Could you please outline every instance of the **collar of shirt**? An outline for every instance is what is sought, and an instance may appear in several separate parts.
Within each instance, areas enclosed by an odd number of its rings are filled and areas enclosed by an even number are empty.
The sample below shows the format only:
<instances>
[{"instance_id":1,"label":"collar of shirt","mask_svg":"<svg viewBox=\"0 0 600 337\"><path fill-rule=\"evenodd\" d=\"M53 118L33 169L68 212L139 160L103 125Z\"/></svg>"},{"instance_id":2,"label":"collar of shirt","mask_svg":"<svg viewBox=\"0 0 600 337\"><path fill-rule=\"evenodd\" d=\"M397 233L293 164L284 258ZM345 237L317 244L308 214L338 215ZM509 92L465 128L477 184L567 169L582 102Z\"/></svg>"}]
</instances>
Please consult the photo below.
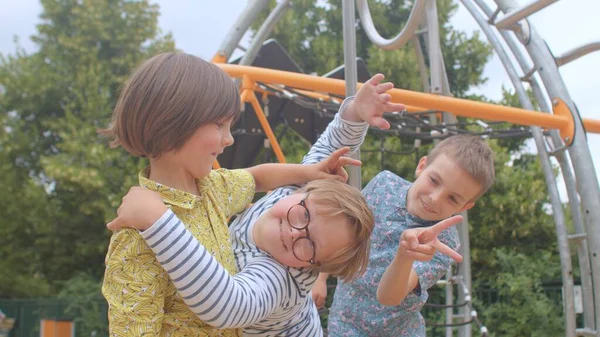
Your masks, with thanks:
<instances>
[{"instance_id":1,"label":"collar of shirt","mask_svg":"<svg viewBox=\"0 0 600 337\"><path fill-rule=\"evenodd\" d=\"M201 196L186 192L161 184L149 179L150 167L148 166L139 172L139 185L159 193L166 204L185 209L193 209L197 202L201 200ZM203 190L201 182L197 180L196 181L199 191Z\"/></svg>"},{"instance_id":2,"label":"collar of shirt","mask_svg":"<svg viewBox=\"0 0 600 337\"><path fill-rule=\"evenodd\" d=\"M398 210L393 214L397 214L399 216L394 220L404 219L407 227L427 227L431 226L437 222L433 221L424 220L416 216L409 213L407 209L407 198L409 191L412 186L412 183L400 177L396 176L393 178L397 178L398 182L401 187L399 192L397 194L397 198L395 204Z\"/></svg>"}]
</instances>

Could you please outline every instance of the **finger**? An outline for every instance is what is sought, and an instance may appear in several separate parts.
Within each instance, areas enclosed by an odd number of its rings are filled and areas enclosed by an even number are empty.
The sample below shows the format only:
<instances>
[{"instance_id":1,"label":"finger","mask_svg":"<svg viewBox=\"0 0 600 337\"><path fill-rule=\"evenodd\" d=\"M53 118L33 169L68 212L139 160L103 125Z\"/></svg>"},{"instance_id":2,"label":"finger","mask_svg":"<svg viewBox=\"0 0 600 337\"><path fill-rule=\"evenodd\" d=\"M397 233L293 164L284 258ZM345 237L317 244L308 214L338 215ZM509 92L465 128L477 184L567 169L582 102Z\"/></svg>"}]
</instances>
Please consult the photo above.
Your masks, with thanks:
<instances>
[{"instance_id":1,"label":"finger","mask_svg":"<svg viewBox=\"0 0 600 337\"><path fill-rule=\"evenodd\" d=\"M385 104L391 101L391 95L384 93L383 93L379 95L379 97L380 101Z\"/></svg>"},{"instance_id":2,"label":"finger","mask_svg":"<svg viewBox=\"0 0 600 337\"><path fill-rule=\"evenodd\" d=\"M382 74L380 72L369 79L366 83L366 84L370 84L376 86L386 77Z\"/></svg>"},{"instance_id":3,"label":"finger","mask_svg":"<svg viewBox=\"0 0 600 337\"><path fill-rule=\"evenodd\" d=\"M341 179L339 180L345 183L348 179L348 175L345 169L341 167L336 170L336 171L337 176Z\"/></svg>"},{"instance_id":4,"label":"finger","mask_svg":"<svg viewBox=\"0 0 600 337\"><path fill-rule=\"evenodd\" d=\"M404 104L389 102L385 104L384 109L385 112L399 112L405 110L406 108Z\"/></svg>"},{"instance_id":5,"label":"finger","mask_svg":"<svg viewBox=\"0 0 600 337\"><path fill-rule=\"evenodd\" d=\"M435 241L430 244L443 254L446 255L451 258L455 261L459 263L462 261L462 256L458 253L443 243L438 240Z\"/></svg>"},{"instance_id":6,"label":"finger","mask_svg":"<svg viewBox=\"0 0 600 337\"><path fill-rule=\"evenodd\" d=\"M333 152L327 159L328 162L331 162L336 163L339 159L341 157L346 154L350 151L350 148L348 147L343 147Z\"/></svg>"},{"instance_id":7,"label":"finger","mask_svg":"<svg viewBox=\"0 0 600 337\"><path fill-rule=\"evenodd\" d=\"M380 93L384 93L392 89L393 89L394 85L392 82L385 82L387 83L382 83L376 86L376 92L382 94Z\"/></svg>"},{"instance_id":8,"label":"finger","mask_svg":"<svg viewBox=\"0 0 600 337\"><path fill-rule=\"evenodd\" d=\"M112 231L121 229L125 227L130 227L126 225L125 225L122 220L118 217L114 219L106 225L109 230L113 230Z\"/></svg>"},{"instance_id":9,"label":"finger","mask_svg":"<svg viewBox=\"0 0 600 337\"><path fill-rule=\"evenodd\" d=\"M390 125L388 121L381 117L375 116L371 118L370 118L368 123L373 126L375 126L381 129L382 129L386 130L390 128Z\"/></svg>"},{"instance_id":10,"label":"finger","mask_svg":"<svg viewBox=\"0 0 600 337\"><path fill-rule=\"evenodd\" d=\"M353 158L347 157L341 157L338 161L336 166L339 167L345 166L348 165L357 166L361 166L362 164L363 163L359 160Z\"/></svg>"},{"instance_id":11,"label":"finger","mask_svg":"<svg viewBox=\"0 0 600 337\"><path fill-rule=\"evenodd\" d=\"M323 172L318 175L316 180L322 180L320 179L329 180L336 180L342 182L346 182L348 178L348 176L346 172L344 170L343 174L340 169L334 173L327 173Z\"/></svg>"},{"instance_id":12,"label":"finger","mask_svg":"<svg viewBox=\"0 0 600 337\"><path fill-rule=\"evenodd\" d=\"M412 251L423 254L429 255L433 255L436 253L437 249L431 244L419 244L413 245L406 242L402 242L402 246L408 251Z\"/></svg>"},{"instance_id":13,"label":"finger","mask_svg":"<svg viewBox=\"0 0 600 337\"><path fill-rule=\"evenodd\" d=\"M441 232L447 229L460 223L463 219L463 217L459 215L455 215L457 216L454 216L439 222L432 226L427 229L429 231L435 236L439 235Z\"/></svg>"},{"instance_id":14,"label":"finger","mask_svg":"<svg viewBox=\"0 0 600 337\"><path fill-rule=\"evenodd\" d=\"M420 261L428 261L432 259L434 255L432 254L425 254L418 252L410 250L407 250L405 255L412 259Z\"/></svg>"}]
</instances>

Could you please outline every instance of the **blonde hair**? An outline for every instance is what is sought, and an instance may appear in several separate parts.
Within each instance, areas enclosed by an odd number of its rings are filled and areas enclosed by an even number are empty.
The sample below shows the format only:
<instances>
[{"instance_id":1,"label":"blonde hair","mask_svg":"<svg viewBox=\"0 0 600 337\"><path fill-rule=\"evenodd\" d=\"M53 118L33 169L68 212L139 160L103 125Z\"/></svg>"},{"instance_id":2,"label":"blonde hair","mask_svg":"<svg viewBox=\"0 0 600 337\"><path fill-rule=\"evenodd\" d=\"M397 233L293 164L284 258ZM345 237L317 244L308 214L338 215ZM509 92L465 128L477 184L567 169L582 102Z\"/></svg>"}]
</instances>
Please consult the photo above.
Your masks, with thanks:
<instances>
[{"instance_id":1,"label":"blonde hair","mask_svg":"<svg viewBox=\"0 0 600 337\"><path fill-rule=\"evenodd\" d=\"M218 67L195 56L183 53L171 52L157 55L144 62L133 74L126 83L116 104L110 125L107 129L99 130L100 134L113 139L110 144L113 147L121 146L132 155L155 158L166 152L180 149L202 125L224 121L231 118L236 119L240 113L240 99L237 87L228 75Z\"/></svg>"},{"instance_id":2,"label":"blonde hair","mask_svg":"<svg viewBox=\"0 0 600 337\"><path fill-rule=\"evenodd\" d=\"M344 215L353 232L354 236L350 245L334 254L325 261L321 262L318 268L320 272L328 273L340 277L345 282L350 282L363 275L368 267L370 244L370 236L374 226L374 216L365 199L359 190L341 182L333 180L319 180L308 183L298 192L310 194L309 200L314 204L318 214L324 217L335 217L339 215Z\"/></svg>"},{"instance_id":3,"label":"blonde hair","mask_svg":"<svg viewBox=\"0 0 600 337\"><path fill-rule=\"evenodd\" d=\"M427 164L431 165L437 157L441 154L445 155L456 163L474 179L479 183L482 189L475 199L477 199L487 192L492 185L495 179L495 174L493 152L489 146L480 137L462 134L452 136L438 143L427 156Z\"/></svg>"}]
</instances>

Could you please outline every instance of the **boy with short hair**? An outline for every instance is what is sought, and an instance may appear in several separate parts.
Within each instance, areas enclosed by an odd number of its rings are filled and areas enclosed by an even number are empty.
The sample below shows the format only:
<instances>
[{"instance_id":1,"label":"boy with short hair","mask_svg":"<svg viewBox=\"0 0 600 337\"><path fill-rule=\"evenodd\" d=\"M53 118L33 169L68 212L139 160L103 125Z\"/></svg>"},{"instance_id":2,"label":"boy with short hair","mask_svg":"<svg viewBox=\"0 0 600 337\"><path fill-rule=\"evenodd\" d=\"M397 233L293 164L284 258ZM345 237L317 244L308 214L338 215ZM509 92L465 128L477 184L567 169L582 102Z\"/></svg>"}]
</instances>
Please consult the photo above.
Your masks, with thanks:
<instances>
[{"instance_id":1,"label":"boy with short hair","mask_svg":"<svg viewBox=\"0 0 600 337\"><path fill-rule=\"evenodd\" d=\"M369 265L364 276L351 283L338 282L329 317L328 330L331 336L425 336L425 323L420 311L428 297L427 291L444 275L452 263L452 255L439 249L441 242L456 251L459 247L458 231L453 226L439 233L439 239L429 243L421 237L421 233L439 221L473 207L475 203L491 186L495 178L492 149L479 138L468 135L456 135L439 142L427 157L421 158L416 169L417 180L411 183L388 171L380 172L362 191L377 220L373 233ZM429 244L440 251L430 256L430 261L425 257L412 254L405 243L399 244L409 232L422 244ZM317 283L325 282L327 276L322 274ZM459 218L445 220L456 222Z\"/></svg>"}]
</instances>

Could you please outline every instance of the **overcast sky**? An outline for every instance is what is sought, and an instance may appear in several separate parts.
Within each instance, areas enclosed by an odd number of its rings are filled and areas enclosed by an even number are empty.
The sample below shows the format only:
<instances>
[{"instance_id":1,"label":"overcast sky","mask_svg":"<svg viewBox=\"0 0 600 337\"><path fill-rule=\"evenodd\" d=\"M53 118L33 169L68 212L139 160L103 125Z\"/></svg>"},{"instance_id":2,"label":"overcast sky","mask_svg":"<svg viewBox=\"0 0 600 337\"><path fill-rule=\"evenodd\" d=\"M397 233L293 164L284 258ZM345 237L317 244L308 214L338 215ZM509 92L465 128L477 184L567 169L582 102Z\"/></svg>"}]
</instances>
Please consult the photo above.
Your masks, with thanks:
<instances>
[{"instance_id":1,"label":"overcast sky","mask_svg":"<svg viewBox=\"0 0 600 337\"><path fill-rule=\"evenodd\" d=\"M172 33L179 49L209 60L217 50L225 35L245 5L247 0L158 0L161 10L159 23L163 31ZM600 21L597 16L600 11L600 0L561 0L531 17L532 24L545 39L554 54L558 56L575 47L594 41L600 41ZM559 69L574 101L578 105L582 117L587 118L600 119L600 52L595 52L564 66ZM41 6L37 0L0 0L0 24L0 53L7 55L15 52L14 36L18 36L22 47L29 52L36 50L28 37L35 33ZM487 84L472 90L492 98L499 98L501 94L500 86L512 87L499 60L495 57L486 67L484 75L489 78ZM475 21L461 4L459 12L452 18L452 24L459 29L469 33L479 29ZM590 134L588 138L591 147L596 169L600 177L600 135ZM522 4L527 4L532 0L518 0ZM378 71L385 73L384 69L369 69L373 72ZM397 87L403 87L398 82ZM494 9L493 3L488 0Z\"/></svg>"}]
</instances>

